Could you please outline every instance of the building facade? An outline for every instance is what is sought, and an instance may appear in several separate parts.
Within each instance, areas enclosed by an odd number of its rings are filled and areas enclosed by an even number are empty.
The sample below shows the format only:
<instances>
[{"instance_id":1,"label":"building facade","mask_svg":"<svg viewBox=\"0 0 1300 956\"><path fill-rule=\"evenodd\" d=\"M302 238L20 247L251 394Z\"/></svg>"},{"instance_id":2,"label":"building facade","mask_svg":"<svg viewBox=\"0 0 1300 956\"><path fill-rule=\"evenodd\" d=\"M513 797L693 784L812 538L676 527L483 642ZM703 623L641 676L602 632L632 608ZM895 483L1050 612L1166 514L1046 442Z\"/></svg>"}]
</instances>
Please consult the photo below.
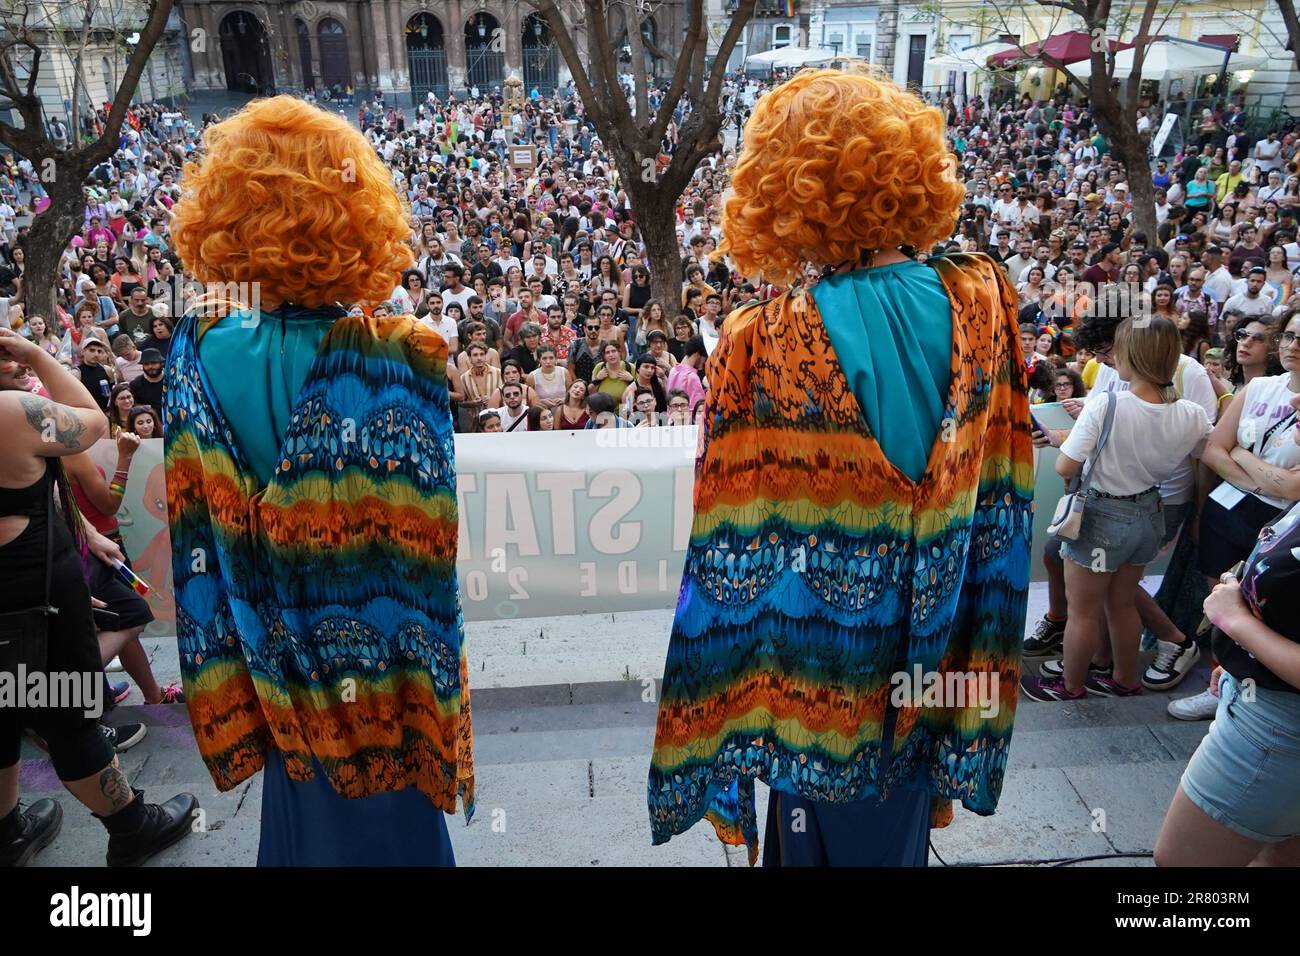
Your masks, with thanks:
<instances>
[{"instance_id":1,"label":"building facade","mask_svg":"<svg viewBox=\"0 0 1300 956\"><path fill-rule=\"evenodd\" d=\"M193 88L265 94L294 91L372 94L380 89L391 103L419 102L431 90L441 97L459 94L475 85L484 92L502 86L508 76L518 76L529 91L535 87L544 93L565 85L571 77L545 19L523 0L298 0L246 3L217 0L182 0L178 4L191 35L202 42L192 44ZM653 74L662 75L670 70L674 39L682 34L682 0L671 0L658 6L641 30ZM620 6L611 15L612 42L622 55L622 69L629 69L630 48ZM587 40L584 28L571 26L580 53L585 56Z\"/></svg>"},{"instance_id":2,"label":"building facade","mask_svg":"<svg viewBox=\"0 0 1300 956\"><path fill-rule=\"evenodd\" d=\"M71 128L76 128L72 115L74 91L83 117L115 98L134 48L132 41L145 17L144 4L128 0L99 4L94 8L79 73L75 67L84 25L85 9L79 4L47 2L30 4L23 24L31 30L42 53L36 79L36 88L47 122L57 117ZM131 101L135 103L174 101L186 93L189 68L189 51L180 15L173 10L163 34L150 57ZM20 82L26 79L21 62L13 63ZM21 122L6 109L0 115L7 122ZM7 17L4 25L10 29L21 22Z\"/></svg>"},{"instance_id":3,"label":"building facade","mask_svg":"<svg viewBox=\"0 0 1300 956\"><path fill-rule=\"evenodd\" d=\"M928 67L924 60L1008 35L1024 45L1066 31L1084 28L1081 20L1039 3L991 4L977 0L941 0L937 2L900 4L898 34L898 61L894 76L900 80L920 74L923 80L915 85L927 90L961 92L962 75ZM1263 111L1275 108L1300 108L1300 84L1292 54L1286 50L1286 30L1275 0L1165 0L1157 8L1154 33L1186 40L1235 44L1235 52L1264 57L1268 62L1260 69L1234 71L1229 60L1228 89L1245 91L1248 101ZM1035 97L1047 97L1062 78L1045 67L1033 67L1017 74L1014 81L1020 91ZM1169 96L1180 91L1190 100L1216 75L1167 80L1162 92ZM1135 0L1117 1L1112 8L1112 22L1126 22L1123 39L1131 36L1141 5ZM969 94L987 87L988 76L967 75L966 81Z\"/></svg>"}]
</instances>

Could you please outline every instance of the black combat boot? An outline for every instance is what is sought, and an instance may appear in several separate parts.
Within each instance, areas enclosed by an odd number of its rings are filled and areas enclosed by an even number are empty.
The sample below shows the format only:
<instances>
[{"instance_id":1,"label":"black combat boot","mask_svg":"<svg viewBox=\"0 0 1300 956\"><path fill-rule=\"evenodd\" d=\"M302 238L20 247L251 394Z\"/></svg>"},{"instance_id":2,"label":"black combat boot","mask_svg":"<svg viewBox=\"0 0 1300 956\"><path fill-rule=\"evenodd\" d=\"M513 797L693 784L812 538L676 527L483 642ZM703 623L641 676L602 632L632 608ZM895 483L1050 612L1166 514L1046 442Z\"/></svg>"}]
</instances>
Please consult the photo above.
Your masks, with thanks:
<instances>
[{"instance_id":1,"label":"black combat boot","mask_svg":"<svg viewBox=\"0 0 1300 956\"><path fill-rule=\"evenodd\" d=\"M60 832L63 815L60 804L53 799L41 799L26 808L20 802L8 816L0 820L0 867L23 867L42 849L51 843Z\"/></svg>"},{"instance_id":2,"label":"black combat boot","mask_svg":"<svg viewBox=\"0 0 1300 956\"><path fill-rule=\"evenodd\" d=\"M110 834L106 860L108 867L138 866L191 832L193 812L200 807L195 796L188 793L178 794L162 805L144 803L143 792L137 789L133 802L120 811L107 817L96 816L104 825Z\"/></svg>"}]
</instances>

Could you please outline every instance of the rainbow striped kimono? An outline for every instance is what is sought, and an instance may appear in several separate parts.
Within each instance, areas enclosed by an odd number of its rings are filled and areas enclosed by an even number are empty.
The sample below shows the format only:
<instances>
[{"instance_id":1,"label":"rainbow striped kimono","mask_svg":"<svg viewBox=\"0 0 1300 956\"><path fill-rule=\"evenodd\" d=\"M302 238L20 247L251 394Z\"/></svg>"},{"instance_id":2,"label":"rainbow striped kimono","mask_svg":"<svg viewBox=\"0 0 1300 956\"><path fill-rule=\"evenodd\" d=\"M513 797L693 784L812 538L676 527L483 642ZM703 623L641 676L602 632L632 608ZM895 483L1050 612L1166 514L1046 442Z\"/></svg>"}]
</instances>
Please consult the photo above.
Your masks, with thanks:
<instances>
[{"instance_id":1,"label":"rainbow striped kimono","mask_svg":"<svg viewBox=\"0 0 1300 956\"><path fill-rule=\"evenodd\" d=\"M751 863L758 857L754 781L815 801L846 802L881 796L899 784L927 781L937 826L951 820L951 798L980 815L994 812L1002 785L1015 709L1029 576L1033 481L1028 394L1016 322L1018 297L1000 269L984 255L959 255L931 261L948 291L953 317L952 379L944 418L921 483L914 483L886 459L851 391L811 294L789 294L733 312L706 369L711 388L695 488L695 518L665 667L648 791L653 843L661 844L706 816L726 843L749 845ZM933 674L966 675L966 696L923 702L899 678ZM995 706L981 708L976 690L981 673L987 688L997 676Z\"/></svg>"},{"instance_id":2,"label":"rainbow striped kimono","mask_svg":"<svg viewBox=\"0 0 1300 956\"><path fill-rule=\"evenodd\" d=\"M341 318L328 332L296 401L277 472L263 491L217 406L197 355L199 319L187 315L177 327L167 373L165 454L180 660L186 699L201 754L219 790L228 790L260 769L271 746L282 750L291 779L310 780L315 757L340 795L354 798L416 786L445 812L455 812L458 795L472 815L474 788L469 687L455 566L458 530L453 437L445 377L447 346L440 336L407 318Z\"/></svg>"}]
</instances>

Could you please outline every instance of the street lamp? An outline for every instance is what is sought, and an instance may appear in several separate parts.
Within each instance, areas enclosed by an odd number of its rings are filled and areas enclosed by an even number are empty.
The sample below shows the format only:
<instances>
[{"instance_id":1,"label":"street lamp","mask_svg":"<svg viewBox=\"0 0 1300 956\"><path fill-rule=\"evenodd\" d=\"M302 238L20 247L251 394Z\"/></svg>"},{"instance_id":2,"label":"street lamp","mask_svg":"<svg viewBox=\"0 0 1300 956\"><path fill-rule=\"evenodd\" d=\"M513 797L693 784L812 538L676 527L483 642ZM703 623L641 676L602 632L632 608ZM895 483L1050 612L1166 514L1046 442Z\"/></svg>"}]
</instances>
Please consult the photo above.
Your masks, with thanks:
<instances>
[{"instance_id":1,"label":"street lamp","mask_svg":"<svg viewBox=\"0 0 1300 956\"><path fill-rule=\"evenodd\" d=\"M541 21L534 19L533 22L533 31L536 39L540 42L542 37L543 29Z\"/></svg>"},{"instance_id":2,"label":"street lamp","mask_svg":"<svg viewBox=\"0 0 1300 956\"><path fill-rule=\"evenodd\" d=\"M477 30L480 40L484 39L486 36L486 25L482 15L480 13L477 18Z\"/></svg>"}]
</instances>

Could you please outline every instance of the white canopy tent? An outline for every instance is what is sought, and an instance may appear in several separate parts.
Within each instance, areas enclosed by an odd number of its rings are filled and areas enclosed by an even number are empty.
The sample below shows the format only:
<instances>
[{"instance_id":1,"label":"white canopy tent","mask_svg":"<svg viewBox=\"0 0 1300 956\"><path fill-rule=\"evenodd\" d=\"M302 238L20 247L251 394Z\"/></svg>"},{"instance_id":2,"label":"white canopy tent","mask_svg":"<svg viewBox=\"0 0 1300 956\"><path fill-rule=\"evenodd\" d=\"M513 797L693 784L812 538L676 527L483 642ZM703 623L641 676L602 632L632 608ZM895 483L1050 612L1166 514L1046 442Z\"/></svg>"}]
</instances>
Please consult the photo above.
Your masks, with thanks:
<instances>
[{"instance_id":1,"label":"white canopy tent","mask_svg":"<svg viewBox=\"0 0 1300 956\"><path fill-rule=\"evenodd\" d=\"M1227 50L1213 46L1160 38L1147 46L1141 72L1143 80L1163 81L1174 77L1194 75L1201 73L1217 73L1222 67ZM1132 74L1135 50L1129 49L1116 53L1113 79L1124 79ZM1256 69L1266 62L1264 57L1233 53L1229 61L1229 70ZM1070 71L1080 78L1091 76L1091 61L1083 61L1069 66Z\"/></svg>"},{"instance_id":2,"label":"white canopy tent","mask_svg":"<svg viewBox=\"0 0 1300 956\"><path fill-rule=\"evenodd\" d=\"M947 53L931 58L924 63L926 67L934 70L966 72L987 69L987 60L991 57L1010 50L1018 49L1017 45L996 41L989 41L954 52Z\"/></svg>"},{"instance_id":3,"label":"white canopy tent","mask_svg":"<svg viewBox=\"0 0 1300 956\"><path fill-rule=\"evenodd\" d=\"M774 68L795 68L810 65L826 64L837 57L836 52L830 49L814 48L785 47L780 49L764 51L747 56L745 60L747 66L766 66Z\"/></svg>"}]
</instances>

